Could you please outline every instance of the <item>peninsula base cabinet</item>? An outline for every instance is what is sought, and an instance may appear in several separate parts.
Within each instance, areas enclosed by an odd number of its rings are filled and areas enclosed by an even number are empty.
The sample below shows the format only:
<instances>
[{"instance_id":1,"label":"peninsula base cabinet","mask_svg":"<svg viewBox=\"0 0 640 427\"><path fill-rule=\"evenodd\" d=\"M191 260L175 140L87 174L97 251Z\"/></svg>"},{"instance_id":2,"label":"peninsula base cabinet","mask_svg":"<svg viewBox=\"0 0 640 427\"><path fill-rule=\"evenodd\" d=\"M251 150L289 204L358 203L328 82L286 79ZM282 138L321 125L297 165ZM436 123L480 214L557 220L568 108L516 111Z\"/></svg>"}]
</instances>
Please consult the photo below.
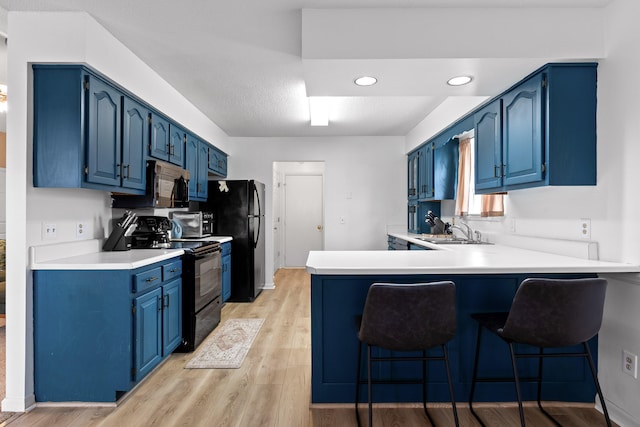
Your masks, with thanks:
<instances>
[{"instance_id":1,"label":"peninsula base cabinet","mask_svg":"<svg viewBox=\"0 0 640 427\"><path fill-rule=\"evenodd\" d=\"M311 275L311 350L312 354L311 403L353 403L358 345L357 332L354 326L354 317L361 316L368 290L372 283L414 283L452 280L456 285L457 335L447 344L455 395L458 402L466 402L469 396L473 370L478 325L469 315L475 312L508 311L519 284L527 277L572 278L595 277L591 274L569 274L419 275ZM545 360L543 382L543 400L594 403L595 389L587 362L576 358L554 358ZM508 378L513 375L508 346L497 337L486 333L483 337L479 368L482 375ZM421 402L421 385L380 384L375 386L373 396L375 402ZM446 375L441 362L430 362L427 366L428 398L429 402L449 402L450 398ZM420 366L414 362L385 362L377 364L373 373L376 380L412 379L420 375ZM480 402L514 402L516 398L513 382L508 381L501 383L481 383L477 385L475 399ZM534 377L537 372L537 360L518 361L521 377ZM535 400L537 385L533 382L522 382L523 400ZM589 341L590 350L597 364L597 336ZM374 348L375 355L381 357L391 355L388 350ZM535 347L518 345L518 351L537 352ZM419 356L419 352L413 353L393 352L397 356ZM441 355L440 348L428 351L432 355ZM366 384L362 384L361 396L366 396ZM568 349L546 349L550 353ZM366 367L366 355L362 362Z\"/></svg>"},{"instance_id":2,"label":"peninsula base cabinet","mask_svg":"<svg viewBox=\"0 0 640 427\"><path fill-rule=\"evenodd\" d=\"M34 270L34 373L36 402L115 402L131 389L176 348L182 339L181 314L181 282L182 266L179 257L131 270Z\"/></svg>"}]
</instances>

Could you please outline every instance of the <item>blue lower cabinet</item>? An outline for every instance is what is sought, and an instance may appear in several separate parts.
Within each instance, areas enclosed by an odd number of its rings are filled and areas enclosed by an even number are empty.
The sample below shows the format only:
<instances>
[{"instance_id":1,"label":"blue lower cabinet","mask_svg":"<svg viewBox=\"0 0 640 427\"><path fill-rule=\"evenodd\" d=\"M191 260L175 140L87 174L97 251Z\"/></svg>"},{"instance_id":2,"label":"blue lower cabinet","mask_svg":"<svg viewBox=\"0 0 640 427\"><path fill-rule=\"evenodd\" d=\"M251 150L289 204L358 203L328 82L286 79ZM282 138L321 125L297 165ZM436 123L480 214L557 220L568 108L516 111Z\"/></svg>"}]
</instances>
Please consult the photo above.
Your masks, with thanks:
<instances>
[{"instance_id":1,"label":"blue lower cabinet","mask_svg":"<svg viewBox=\"0 0 640 427\"><path fill-rule=\"evenodd\" d=\"M181 340L181 262L178 257L132 270L34 270L34 376L35 399L39 402L60 402L71 401L94 402L115 402L132 388L177 347Z\"/></svg>"},{"instance_id":2,"label":"blue lower cabinet","mask_svg":"<svg viewBox=\"0 0 640 427\"><path fill-rule=\"evenodd\" d=\"M465 401L469 398L478 326L469 314L476 312L508 311L519 284L526 277L575 278L596 276L589 274L558 274L434 275L311 275L311 299L312 403L353 403L355 385L358 342L354 318L361 315L369 287L374 283L414 283L452 280L456 285L457 335L447 344L456 401ZM545 359L543 382L543 397L548 400L594 403L595 387L590 376L588 364L575 358ZM508 346L497 337L485 334L483 338L479 367L483 375L513 377ZM375 402L420 402L422 393L420 386L381 384L375 386L373 396ZM488 402L512 402L516 400L513 382L481 383L476 387L475 400ZM432 402L450 402L449 390L441 361L428 363L428 399ZM379 380L415 378L421 370L414 362L386 363L377 364L373 376ZM533 377L537 371L537 360L518 361L521 377ZM536 400L536 383L522 383L523 400ZM597 336L588 341L597 365ZM518 351L538 351L526 346L519 346ZM361 396L366 397L366 385L362 385ZM389 352L375 349L377 353L385 354Z\"/></svg>"},{"instance_id":3,"label":"blue lower cabinet","mask_svg":"<svg viewBox=\"0 0 640 427\"><path fill-rule=\"evenodd\" d=\"M138 381L150 372L153 368L159 364L162 358L162 290L158 288L139 297L134 300L135 346L135 380Z\"/></svg>"},{"instance_id":4,"label":"blue lower cabinet","mask_svg":"<svg viewBox=\"0 0 640 427\"><path fill-rule=\"evenodd\" d=\"M226 302L230 297L231 293L231 242L226 242L221 245L222 253L221 261L222 267L222 303Z\"/></svg>"},{"instance_id":5,"label":"blue lower cabinet","mask_svg":"<svg viewBox=\"0 0 640 427\"><path fill-rule=\"evenodd\" d=\"M162 286L163 320L163 337L162 357L166 356L172 353L178 346L181 342L182 338L182 318L181 314L182 300L182 284L181 279L176 279Z\"/></svg>"}]
</instances>

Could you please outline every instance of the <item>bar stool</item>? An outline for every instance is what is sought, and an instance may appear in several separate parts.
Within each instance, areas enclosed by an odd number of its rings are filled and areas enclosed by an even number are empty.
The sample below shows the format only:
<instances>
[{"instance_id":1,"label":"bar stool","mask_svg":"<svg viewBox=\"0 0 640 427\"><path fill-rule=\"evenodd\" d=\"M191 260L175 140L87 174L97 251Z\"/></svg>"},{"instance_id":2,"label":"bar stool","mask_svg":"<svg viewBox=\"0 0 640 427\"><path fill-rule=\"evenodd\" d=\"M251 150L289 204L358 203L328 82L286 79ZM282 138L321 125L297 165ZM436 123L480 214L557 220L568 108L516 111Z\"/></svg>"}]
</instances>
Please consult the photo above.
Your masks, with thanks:
<instances>
[{"instance_id":1,"label":"bar stool","mask_svg":"<svg viewBox=\"0 0 640 427\"><path fill-rule=\"evenodd\" d=\"M449 365L448 352L445 344L456 335L456 322L455 285L450 280L441 282L410 284L391 284L375 283L369 288L362 317L358 325L359 333L355 403L356 419L360 427L360 420L358 409L360 384L368 383L369 426L372 426L372 383L413 383L422 384L423 406L425 413L431 424L435 425L427 409L426 402L426 361L440 360L445 362L446 371L455 423L459 427L458 417ZM372 363L385 361L420 361L422 365L422 378L418 380L404 380L400 381L372 379ZM372 356L372 346L394 351L422 351L422 356L400 356L376 357ZM363 345L367 346L367 380L361 379L361 358ZM427 356L426 350L438 346L442 347L442 356Z\"/></svg>"},{"instance_id":2,"label":"bar stool","mask_svg":"<svg viewBox=\"0 0 640 427\"><path fill-rule=\"evenodd\" d=\"M520 389L520 381L537 381L537 404L541 411L558 426L560 425L541 405L542 362L544 357L583 357L587 359L603 411L607 426L612 427L587 341L597 334L601 326L607 281L599 278L587 279L529 279L523 280L517 291L509 312L493 313L475 313L470 316L478 322L478 330L472 383L469 400L470 409L475 418L484 426L482 421L473 409L472 403L477 382L504 382L512 379L487 377L478 378L478 361L483 328L489 330L507 343L510 351L521 425L525 427L525 420ZM536 378L519 378L516 361L523 358L538 358L538 373ZM573 346L582 343L583 352L544 353L544 349ZM513 346L518 343L539 347L539 353L516 353Z\"/></svg>"}]
</instances>

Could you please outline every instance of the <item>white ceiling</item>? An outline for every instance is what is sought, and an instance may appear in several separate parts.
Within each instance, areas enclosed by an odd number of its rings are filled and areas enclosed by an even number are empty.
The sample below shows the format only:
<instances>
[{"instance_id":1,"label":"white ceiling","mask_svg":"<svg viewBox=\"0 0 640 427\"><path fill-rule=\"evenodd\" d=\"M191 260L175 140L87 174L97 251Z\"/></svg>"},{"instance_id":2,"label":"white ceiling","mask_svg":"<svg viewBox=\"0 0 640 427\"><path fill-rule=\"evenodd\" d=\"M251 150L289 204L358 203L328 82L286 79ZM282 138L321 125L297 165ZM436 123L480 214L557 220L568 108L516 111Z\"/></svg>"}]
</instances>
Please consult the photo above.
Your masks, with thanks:
<instances>
[{"instance_id":1,"label":"white ceiling","mask_svg":"<svg viewBox=\"0 0 640 427\"><path fill-rule=\"evenodd\" d=\"M598 59L604 50L598 43L598 17L602 8L614 0L224 0L194 0L186 2L163 0L0 0L0 6L9 11L86 11L231 136L352 136L405 135L449 96L493 96L547 61ZM308 97L312 96L331 96L330 125L326 127L309 127ZM543 17L533 29L538 42L522 46L509 36L522 25L519 18L539 14ZM475 82L465 88L452 88L444 84L447 78L461 72L472 73ZM352 84L353 79L362 73L373 74L380 79L376 86L364 89ZM494 46L498 36L502 38L501 46ZM540 8L554 8L551 13Z\"/></svg>"}]
</instances>

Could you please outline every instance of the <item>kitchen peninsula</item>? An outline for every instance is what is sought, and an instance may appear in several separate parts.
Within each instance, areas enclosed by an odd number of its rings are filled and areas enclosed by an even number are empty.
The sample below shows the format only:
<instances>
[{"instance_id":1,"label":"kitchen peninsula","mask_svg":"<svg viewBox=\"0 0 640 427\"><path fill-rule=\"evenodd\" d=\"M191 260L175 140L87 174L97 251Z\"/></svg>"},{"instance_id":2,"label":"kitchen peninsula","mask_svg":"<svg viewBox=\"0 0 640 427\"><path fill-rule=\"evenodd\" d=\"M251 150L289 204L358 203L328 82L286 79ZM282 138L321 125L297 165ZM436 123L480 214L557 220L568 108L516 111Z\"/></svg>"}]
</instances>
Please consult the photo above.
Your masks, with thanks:
<instances>
[{"instance_id":1,"label":"kitchen peninsula","mask_svg":"<svg viewBox=\"0 0 640 427\"><path fill-rule=\"evenodd\" d=\"M583 259L501 245L442 245L420 242L427 250L407 251L314 251L309 254L306 267L311 276L312 386L312 403L353 403L357 348L358 344L354 318L361 315L368 289L375 282L410 283L452 280L456 285L457 315L457 334L448 346L457 401L466 401L469 394L477 327L468 315L473 312L508 311L515 292L521 281L528 277L571 278L595 277L598 273L619 273L640 272L640 266ZM543 383L543 400L594 402L595 390L586 365L559 358L545 362L545 379ZM479 369L491 375L508 377L512 375L509 354L497 337L487 336L483 344ZM374 388L374 400L381 402L421 402L420 386L383 384ZM450 401L444 371L438 363L431 363L427 372L429 401ZM512 382L478 384L476 395L479 401L516 401ZM374 374L379 378L414 378L419 367L407 363L381 366ZM536 362L532 360L519 366L523 375L531 376L536 373ZM536 384L528 383L523 386L524 400L533 400ZM589 342L592 352L597 358L597 336Z\"/></svg>"}]
</instances>

